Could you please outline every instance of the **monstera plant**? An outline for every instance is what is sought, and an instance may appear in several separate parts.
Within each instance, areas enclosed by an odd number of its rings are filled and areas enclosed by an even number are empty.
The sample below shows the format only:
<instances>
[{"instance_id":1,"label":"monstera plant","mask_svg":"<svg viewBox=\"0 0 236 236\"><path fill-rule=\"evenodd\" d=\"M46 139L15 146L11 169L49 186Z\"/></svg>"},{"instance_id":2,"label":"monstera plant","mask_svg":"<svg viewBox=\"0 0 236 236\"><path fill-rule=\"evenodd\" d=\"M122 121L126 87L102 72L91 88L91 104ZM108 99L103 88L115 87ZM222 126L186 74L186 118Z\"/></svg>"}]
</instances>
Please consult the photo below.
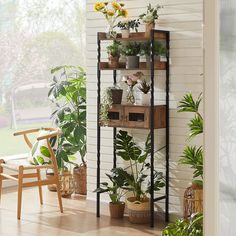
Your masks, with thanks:
<instances>
[{"instance_id":1,"label":"monstera plant","mask_svg":"<svg viewBox=\"0 0 236 236\"><path fill-rule=\"evenodd\" d=\"M86 163L85 159L86 151L86 76L85 72L81 67L75 66L60 66L51 70L51 74L53 75L53 82L50 89L48 95L50 99L55 105L55 110L52 114L52 118L55 124L62 130L62 134L59 143L56 157L59 169L65 169L68 162L75 165L77 169L75 172L84 172L86 175ZM76 153L79 153L81 158L81 164L80 166L74 163ZM82 184L82 186L86 186L86 184Z\"/></svg>"}]
</instances>

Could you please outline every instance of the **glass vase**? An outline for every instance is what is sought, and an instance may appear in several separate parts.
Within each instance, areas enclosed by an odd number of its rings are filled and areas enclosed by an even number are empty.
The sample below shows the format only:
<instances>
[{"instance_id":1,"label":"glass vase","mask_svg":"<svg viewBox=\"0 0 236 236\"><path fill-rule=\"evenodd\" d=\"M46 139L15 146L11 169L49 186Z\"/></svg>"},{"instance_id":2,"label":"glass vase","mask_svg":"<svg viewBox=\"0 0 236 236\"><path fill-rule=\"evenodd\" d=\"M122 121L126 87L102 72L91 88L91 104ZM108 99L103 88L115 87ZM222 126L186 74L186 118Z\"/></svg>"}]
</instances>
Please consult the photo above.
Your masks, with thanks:
<instances>
[{"instance_id":1,"label":"glass vase","mask_svg":"<svg viewBox=\"0 0 236 236\"><path fill-rule=\"evenodd\" d=\"M116 39L117 35L117 32L113 29L115 28L115 24L114 20L106 20L108 21L107 36L106 34L107 39L112 39L110 38Z\"/></svg>"},{"instance_id":2,"label":"glass vase","mask_svg":"<svg viewBox=\"0 0 236 236\"><path fill-rule=\"evenodd\" d=\"M127 92L128 92L126 98L127 104L131 104L134 105L135 103L135 99L133 86L129 86Z\"/></svg>"}]
</instances>

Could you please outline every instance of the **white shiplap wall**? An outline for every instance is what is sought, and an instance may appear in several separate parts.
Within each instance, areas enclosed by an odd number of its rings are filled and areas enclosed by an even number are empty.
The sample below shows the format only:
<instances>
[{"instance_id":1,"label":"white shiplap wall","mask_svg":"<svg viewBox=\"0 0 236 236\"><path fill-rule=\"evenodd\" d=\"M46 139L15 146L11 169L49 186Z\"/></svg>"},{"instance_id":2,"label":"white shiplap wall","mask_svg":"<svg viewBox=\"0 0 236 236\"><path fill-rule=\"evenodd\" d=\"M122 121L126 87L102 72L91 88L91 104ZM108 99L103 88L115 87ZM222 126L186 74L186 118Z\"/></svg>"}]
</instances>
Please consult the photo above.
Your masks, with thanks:
<instances>
[{"instance_id":1,"label":"white shiplap wall","mask_svg":"<svg viewBox=\"0 0 236 236\"><path fill-rule=\"evenodd\" d=\"M189 185L192 177L191 170L184 166L178 166L177 162L186 143L186 138L188 131L187 125L190 115L176 112L177 103L185 93L191 91L194 95L198 95L203 89L203 79L201 75L203 71L202 29L203 13L202 15L203 0L161 0L157 2L164 6L162 10L156 28L163 29L171 31L170 53L171 57L170 78L170 104L171 108L170 115L170 178L170 211L175 214L182 215L183 190ZM88 125L88 200L95 200L96 195L92 192L96 186L96 89L97 84L96 69L97 55L96 34L98 31L103 32L106 30L106 22L101 14L94 12L93 7L95 0L87 0L87 69L88 83L87 87L88 91L88 113L87 117ZM102 128L101 153L102 165L101 163L102 176L112 168L112 136L111 129L107 128ZM156 0L126 0L124 2L129 11L129 17L135 17L144 12L148 3L157 4ZM163 92L164 72L158 72L156 83L156 103L163 103L164 96ZM103 72L102 82L105 87L111 84L112 80L112 73L107 72ZM158 130L156 133L156 139L157 147L164 143L164 130ZM129 130L134 136L140 140L145 137L142 131ZM158 167L164 171L163 167L163 163L159 161ZM202 139L194 141L201 145ZM102 200L107 200L106 196L102 194ZM104 52L101 58L107 58ZM144 29L141 25L140 32ZM158 204L162 207L162 203Z\"/></svg>"}]
</instances>

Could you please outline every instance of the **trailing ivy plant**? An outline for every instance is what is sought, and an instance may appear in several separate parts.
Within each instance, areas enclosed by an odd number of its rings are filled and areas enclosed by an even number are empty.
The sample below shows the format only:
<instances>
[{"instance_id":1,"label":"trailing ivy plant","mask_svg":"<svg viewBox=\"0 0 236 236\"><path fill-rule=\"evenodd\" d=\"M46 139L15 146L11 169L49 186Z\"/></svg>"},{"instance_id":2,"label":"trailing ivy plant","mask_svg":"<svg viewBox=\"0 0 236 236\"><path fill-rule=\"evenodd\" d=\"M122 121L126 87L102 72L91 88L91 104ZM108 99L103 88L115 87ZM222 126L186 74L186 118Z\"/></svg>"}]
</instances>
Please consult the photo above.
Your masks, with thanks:
<instances>
[{"instance_id":1,"label":"trailing ivy plant","mask_svg":"<svg viewBox=\"0 0 236 236\"><path fill-rule=\"evenodd\" d=\"M75 154L79 151L83 165L87 164L86 163L85 159L86 151L86 75L84 71L81 67L75 66L60 66L51 70L51 74L53 75L53 82L50 89L48 95L51 101L55 104L56 108L51 117L56 125L62 130L62 134L59 141L58 149L56 155L59 169L63 170L65 167L65 163L71 163L76 165L73 161L75 158Z\"/></svg>"},{"instance_id":2,"label":"trailing ivy plant","mask_svg":"<svg viewBox=\"0 0 236 236\"><path fill-rule=\"evenodd\" d=\"M194 114L194 116L190 121L188 125L190 130L190 131L188 139L192 139L198 135L203 133L203 118L199 111L199 107L202 100L202 94L200 94L196 100L194 100L192 94L188 92L183 98L180 102L178 108L178 112L189 112ZM195 183L199 185L202 185L203 173L203 150L202 146L198 147L195 145L191 146L187 146L184 150L180 160L179 161L180 164L190 165L193 170L194 168L193 177L193 183Z\"/></svg>"},{"instance_id":3,"label":"trailing ivy plant","mask_svg":"<svg viewBox=\"0 0 236 236\"><path fill-rule=\"evenodd\" d=\"M202 213L199 213L192 215L190 219L188 220L181 219L177 219L174 223L170 223L164 230L162 234L164 236L203 236L203 215Z\"/></svg>"}]
</instances>

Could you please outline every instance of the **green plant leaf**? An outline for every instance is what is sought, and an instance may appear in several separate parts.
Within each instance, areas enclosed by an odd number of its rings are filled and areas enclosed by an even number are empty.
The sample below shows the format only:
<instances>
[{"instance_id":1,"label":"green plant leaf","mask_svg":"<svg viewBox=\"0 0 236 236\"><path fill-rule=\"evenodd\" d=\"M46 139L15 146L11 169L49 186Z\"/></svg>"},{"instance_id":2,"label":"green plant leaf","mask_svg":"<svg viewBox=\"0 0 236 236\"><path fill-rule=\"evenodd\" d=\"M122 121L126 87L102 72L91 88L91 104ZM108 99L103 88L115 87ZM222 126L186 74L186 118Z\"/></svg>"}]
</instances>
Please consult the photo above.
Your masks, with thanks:
<instances>
[{"instance_id":1,"label":"green plant leaf","mask_svg":"<svg viewBox=\"0 0 236 236\"><path fill-rule=\"evenodd\" d=\"M40 148L40 152L46 157L50 158L51 156L48 148L44 146L41 146Z\"/></svg>"},{"instance_id":2,"label":"green plant leaf","mask_svg":"<svg viewBox=\"0 0 236 236\"><path fill-rule=\"evenodd\" d=\"M31 151L31 155L34 156L39 144L39 141L35 142L33 146Z\"/></svg>"}]
</instances>

